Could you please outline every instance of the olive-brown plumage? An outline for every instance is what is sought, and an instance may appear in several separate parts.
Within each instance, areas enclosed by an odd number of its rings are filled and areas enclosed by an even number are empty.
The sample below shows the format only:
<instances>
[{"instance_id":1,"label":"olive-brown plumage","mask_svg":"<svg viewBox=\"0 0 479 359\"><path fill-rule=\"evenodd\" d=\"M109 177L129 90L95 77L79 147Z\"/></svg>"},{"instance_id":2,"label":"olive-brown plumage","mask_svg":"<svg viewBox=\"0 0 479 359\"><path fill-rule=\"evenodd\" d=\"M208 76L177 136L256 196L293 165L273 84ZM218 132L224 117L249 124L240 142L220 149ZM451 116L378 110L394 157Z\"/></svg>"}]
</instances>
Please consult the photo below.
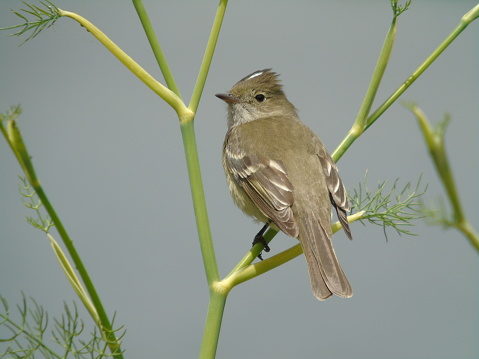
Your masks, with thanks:
<instances>
[{"instance_id":1,"label":"olive-brown plumage","mask_svg":"<svg viewBox=\"0 0 479 359\"><path fill-rule=\"evenodd\" d=\"M220 94L216 96L228 103L228 129L223 148L223 163L230 192L236 204L248 215L264 223L271 221L274 225L285 233L300 240L308 265L313 294L320 300L326 299L333 294L344 297L352 297L352 289L337 259L332 245L331 216L331 205L335 207L346 234L351 238L351 234L346 217L346 211L350 211L350 205L336 165L317 136L300 120L294 107L287 99L275 73L267 69L254 72L236 83L228 94Z\"/></svg>"}]
</instances>

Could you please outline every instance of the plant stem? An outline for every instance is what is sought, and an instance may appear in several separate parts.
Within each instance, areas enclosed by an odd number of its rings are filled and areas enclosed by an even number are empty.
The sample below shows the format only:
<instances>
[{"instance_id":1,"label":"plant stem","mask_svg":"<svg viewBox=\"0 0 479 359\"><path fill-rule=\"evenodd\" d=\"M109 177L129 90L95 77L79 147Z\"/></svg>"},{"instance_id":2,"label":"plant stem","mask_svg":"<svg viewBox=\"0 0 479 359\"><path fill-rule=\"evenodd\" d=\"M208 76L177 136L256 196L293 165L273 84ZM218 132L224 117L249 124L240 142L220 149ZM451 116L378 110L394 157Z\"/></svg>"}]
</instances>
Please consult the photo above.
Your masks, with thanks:
<instances>
[{"instance_id":1,"label":"plant stem","mask_svg":"<svg viewBox=\"0 0 479 359\"><path fill-rule=\"evenodd\" d=\"M291 260L303 253L300 242L294 246L272 257L260 262L253 264L250 263L259 255L259 250L255 251L251 250L243 257L233 271L226 277L222 281L214 281L210 287L210 300L200 355L200 359L211 359L215 357L219 336L224 307L228 294L232 288L239 284L265 273ZM365 212L359 212L347 217L349 223L363 218ZM332 227L333 233L337 232L342 226L337 222ZM274 231L268 232L271 237L278 232Z\"/></svg>"},{"instance_id":2,"label":"plant stem","mask_svg":"<svg viewBox=\"0 0 479 359\"><path fill-rule=\"evenodd\" d=\"M194 115L192 116L180 116L180 123L191 188L200 244L208 285L210 289L210 301L204 329L203 338L200 353L200 359L213 359L216 354L224 308L228 292L222 291L216 284L220 278L212 240L206 205L194 130ZM214 53L228 1L220 0L198 76L188 108L191 113L196 114Z\"/></svg>"},{"instance_id":3,"label":"plant stem","mask_svg":"<svg viewBox=\"0 0 479 359\"><path fill-rule=\"evenodd\" d=\"M201 250L208 284L210 285L219 279L219 273L217 265L208 217L204 192L195 136L193 119L180 121L184 147L188 171L192 197Z\"/></svg>"},{"instance_id":4,"label":"plant stem","mask_svg":"<svg viewBox=\"0 0 479 359\"><path fill-rule=\"evenodd\" d=\"M367 128L367 117L370 111L389 60L393 47L397 29L397 16L395 15L384 41L381 51L366 94L356 119L352 127L345 138L331 155L331 156L336 163L354 142Z\"/></svg>"},{"instance_id":5,"label":"plant stem","mask_svg":"<svg viewBox=\"0 0 479 359\"><path fill-rule=\"evenodd\" d=\"M413 73L383 104L381 104L375 112L368 117L366 129L370 127L399 97L408 88L414 83L417 79L437 58L462 32L469 24L479 16L479 5L477 5L463 17L459 24L450 34L438 47Z\"/></svg>"},{"instance_id":6,"label":"plant stem","mask_svg":"<svg viewBox=\"0 0 479 359\"><path fill-rule=\"evenodd\" d=\"M228 0L220 0L214 21L210 34L203 59L193 93L188 107L192 112L196 113L199 103L209 70L211 63L218 38L225 13L228 2Z\"/></svg>"},{"instance_id":7,"label":"plant stem","mask_svg":"<svg viewBox=\"0 0 479 359\"><path fill-rule=\"evenodd\" d=\"M460 223L458 223L456 227L463 233L470 242L473 247L479 252L479 233L477 233L470 223L465 217Z\"/></svg>"},{"instance_id":8,"label":"plant stem","mask_svg":"<svg viewBox=\"0 0 479 359\"><path fill-rule=\"evenodd\" d=\"M216 284L219 287L223 288L224 291L229 292L234 286L258 276L267 272L295 258L303 253L301 244L296 244L296 245L267 259L257 263L251 264L253 260L257 257L257 254L253 255L251 250L240 260L233 271L220 282ZM363 219L366 212L362 211L349 216L348 217L348 222L351 223L357 220ZM333 234L342 228L338 221L332 225Z\"/></svg>"},{"instance_id":9,"label":"plant stem","mask_svg":"<svg viewBox=\"0 0 479 359\"><path fill-rule=\"evenodd\" d=\"M152 26L150 20L146 11L143 4L142 0L132 0L141 22L155 57L168 87L172 91L181 99L181 95L170 69L165 57L162 51L156 35Z\"/></svg>"},{"instance_id":10,"label":"plant stem","mask_svg":"<svg viewBox=\"0 0 479 359\"><path fill-rule=\"evenodd\" d=\"M59 13L63 16L69 17L77 21L91 33L95 37L121 62L144 83L157 94L175 110L180 118L186 117L191 115L191 111L187 108L180 97L156 80L145 70L121 49L93 24L84 18L77 14L59 9Z\"/></svg>"},{"instance_id":11,"label":"plant stem","mask_svg":"<svg viewBox=\"0 0 479 359\"><path fill-rule=\"evenodd\" d=\"M248 252L237 264L231 271L227 276L228 277L241 270L251 264L258 256L264 248L264 246L262 243L258 243L251 248ZM264 240L265 238L266 243L270 243L270 241L277 235L278 231L270 227L263 236Z\"/></svg>"},{"instance_id":12,"label":"plant stem","mask_svg":"<svg viewBox=\"0 0 479 359\"><path fill-rule=\"evenodd\" d=\"M364 123L361 117L370 110L371 106L369 101L372 101L377 90L374 78L381 73L381 59L389 59L388 51L392 50L392 43L389 41L394 39L395 30L391 28L396 26L396 22L393 21L383 46L371 83L357 119L355 123L344 139L332 154L333 160L338 161L356 139L376 121L417 79L437 58L457 37L470 23L479 17L479 5L477 5L463 16L459 24L443 42L439 46L413 73L397 90L370 115ZM358 123L359 120L365 127L361 127ZM390 40L387 39L391 36Z\"/></svg>"},{"instance_id":13,"label":"plant stem","mask_svg":"<svg viewBox=\"0 0 479 359\"><path fill-rule=\"evenodd\" d=\"M468 220L462 206L453 175L452 171L449 164L445 147L445 132L449 119L448 117L435 128L432 127L424 113L415 105L409 105L410 109L416 117L423 135L430 154L433 160L434 165L443 185L451 205L453 214L451 221L444 221L456 228L464 234L474 248L479 251L479 236Z\"/></svg>"},{"instance_id":14,"label":"plant stem","mask_svg":"<svg viewBox=\"0 0 479 359\"><path fill-rule=\"evenodd\" d=\"M212 288L210 291L210 300L205 325L203 337L200 352L200 359L215 359L218 343L222 320L224 312L224 308L228 293Z\"/></svg>"},{"instance_id":15,"label":"plant stem","mask_svg":"<svg viewBox=\"0 0 479 359\"><path fill-rule=\"evenodd\" d=\"M361 107L357 116L356 122L363 131L366 126L366 119L370 111L386 68L393 48L397 30L397 17L395 16L389 29L384 41L383 46L378 59L372 78Z\"/></svg>"},{"instance_id":16,"label":"plant stem","mask_svg":"<svg viewBox=\"0 0 479 359\"><path fill-rule=\"evenodd\" d=\"M97 318L93 317L95 323L100 325L100 329L106 338L108 346L115 357L122 359L122 355L119 342L115 336L114 331L97 292L89 275L74 245L61 221L49 200L37 176L31 161L31 157L27 150L19 129L17 128L14 120L7 122L7 139L28 180L54 224L85 286L99 317L100 323L98 323Z\"/></svg>"}]
</instances>

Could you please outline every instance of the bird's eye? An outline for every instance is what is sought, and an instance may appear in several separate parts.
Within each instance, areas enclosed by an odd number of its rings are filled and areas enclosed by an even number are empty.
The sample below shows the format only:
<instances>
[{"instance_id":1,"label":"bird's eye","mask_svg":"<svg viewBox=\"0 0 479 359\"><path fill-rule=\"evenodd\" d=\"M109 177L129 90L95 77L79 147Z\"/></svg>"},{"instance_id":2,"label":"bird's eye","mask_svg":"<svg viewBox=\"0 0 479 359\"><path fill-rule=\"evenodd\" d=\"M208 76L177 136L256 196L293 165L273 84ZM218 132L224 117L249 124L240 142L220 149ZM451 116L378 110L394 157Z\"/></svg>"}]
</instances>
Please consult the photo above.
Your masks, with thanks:
<instances>
[{"instance_id":1,"label":"bird's eye","mask_svg":"<svg viewBox=\"0 0 479 359\"><path fill-rule=\"evenodd\" d=\"M255 99L259 102L263 102L265 100L265 96L262 94L257 94L255 97Z\"/></svg>"}]
</instances>

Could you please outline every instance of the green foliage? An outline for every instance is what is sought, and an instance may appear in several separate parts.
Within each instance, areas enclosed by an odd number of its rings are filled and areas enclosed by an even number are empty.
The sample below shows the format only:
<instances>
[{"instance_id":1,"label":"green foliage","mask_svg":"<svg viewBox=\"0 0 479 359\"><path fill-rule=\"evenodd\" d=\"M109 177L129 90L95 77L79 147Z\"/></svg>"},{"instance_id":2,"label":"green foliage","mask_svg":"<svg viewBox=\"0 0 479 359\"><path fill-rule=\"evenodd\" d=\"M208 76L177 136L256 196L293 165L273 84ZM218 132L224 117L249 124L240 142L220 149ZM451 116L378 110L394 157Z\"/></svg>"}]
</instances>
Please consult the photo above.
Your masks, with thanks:
<instances>
[{"instance_id":1,"label":"green foliage","mask_svg":"<svg viewBox=\"0 0 479 359\"><path fill-rule=\"evenodd\" d=\"M423 203L422 211L424 215L425 220L428 224L436 226L440 226L444 229L447 229L453 226L455 222L452 214L448 212L445 200L441 196L427 205Z\"/></svg>"},{"instance_id":2,"label":"green foliage","mask_svg":"<svg viewBox=\"0 0 479 359\"><path fill-rule=\"evenodd\" d=\"M11 120L15 120L20 115L22 111L20 106L18 105L16 106L12 106L8 112L4 114L0 114L0 122L4 122L3 121L7 122Z\"/></svg>"},{"instance_id":3,"label":"green foliage","mask_svg":"<svg viewBox=\"0 0 479 359\"><path fill-rule=\"evenodd\" d=\"M38 35L43 30L52 26L60 16L59 9L54 4L47 0L39 2L44 6L44 8L26 3L27 2L22 1L26 8L15 11L12 10L13 13L24 21L24 23L4 28L0 28L0 30L19 29L20 27L20 30L10 35L19 36L31 30L32 32L22 44ZM27 19L28 15L34 16L32 20Z\"/></svg>"},{"instance_id":4,"label":"green foliage","mask_svg":"<svg viewBox=\"0 0 479 359\"><path fill-rule=\"evenodd\" d=\"M403 5L398 4L398 0L391 0L391 6L393 11L394 17L396 17L400 15L408 9L412 1L413 0L409 0Z\"/></svg>"},{"instance_id":5,"label":"green foliage","mask_svg":"<svg viewBox=\"0 0 479 359\"><path fill-rule=\"evenodd\" d=\"M24 197L23 203L26 207L34 210L38 218L29 217L26 218L28 223L30 223L34 227L48 233L50 229L54 225L52 221L48 215L44 215L41 210L42 204L41 200L36 196L36 192L31 188L27 179L19 176L21 183L18 184L20 194Z\"/></svg>"},{"instance_id":6,"label":"green foliage","mask_svg":"<svg viewBox=\"0 0 479 359\"><path fill-rule=\"evenodd\" d=\"M47 359L67 358L93 358L98 359L113 356L107 353L108 345L94 326L92 333L86 333L85 325L81 319L75 304L71 307L64 303L64 312L59 319L54 319L52 324L44 309L32 298L27 299L23 294L22 305L16 305L20 318L16 320L12 319L12 314L5 298L0 297L3 307L0 313L0 327L6 338L0 338L1 349L0 358L34 358L39 355ZM52 341L47 344L49 337Z\"/></svg>"},{"instance_id":7,"label":"green foliage","mask_svg":"<svg viewBox=\"0 0 479 359\"><path fill-rule=\"evenodd\" d=\"M397 179L389 186L389 181L379 182L375 190L370 190L367 185L367 173L363 184L360 183L358 189L354 189L353 194L350 199L354 211L365 211L360 220L364 225L364 220L376 225L382 226L386 236L386 228L391 227L399 234L416 235L407 228L413 226L413 221L424 217L420 200L420 197L427 191L427 185L421 190L421 176L413 187L409 182L403 188L399 188Z\"/></svg>"}]
</instances>

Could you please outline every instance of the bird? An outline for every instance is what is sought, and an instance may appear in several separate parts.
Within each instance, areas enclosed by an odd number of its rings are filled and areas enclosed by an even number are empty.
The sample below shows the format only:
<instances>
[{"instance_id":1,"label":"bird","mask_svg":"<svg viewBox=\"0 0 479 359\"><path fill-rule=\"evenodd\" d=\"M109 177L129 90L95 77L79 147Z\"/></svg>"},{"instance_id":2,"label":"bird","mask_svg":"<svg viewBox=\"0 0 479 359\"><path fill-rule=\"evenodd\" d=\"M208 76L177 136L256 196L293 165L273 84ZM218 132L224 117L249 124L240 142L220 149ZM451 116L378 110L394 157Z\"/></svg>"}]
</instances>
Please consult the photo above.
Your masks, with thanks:
<instances>
[{"instance_id":1,"label":"bird","mask_svg":"<svg viewBox=\"0 0 479 359\"><path fill-rule=\"evenodd\" d=\"M353 296L353 290L336 256L332 243L332 206L336 209L338 218L348 238L353 239L347 219L347 214L351 209L346 189L339 175L338 168L318 136L301 121L295 107L286 97L278 74L269 69L263 69L252 73L238 81L227 93L220 93L215 96L227 103L227 131L223 145L222 163L225 171L228 187L234 202L245 214L265 224L261 234L270 226L300 241L307 262L312 292L317 299L324 300L334 295L347 298Z\"/></svg>"}]
</instances>

